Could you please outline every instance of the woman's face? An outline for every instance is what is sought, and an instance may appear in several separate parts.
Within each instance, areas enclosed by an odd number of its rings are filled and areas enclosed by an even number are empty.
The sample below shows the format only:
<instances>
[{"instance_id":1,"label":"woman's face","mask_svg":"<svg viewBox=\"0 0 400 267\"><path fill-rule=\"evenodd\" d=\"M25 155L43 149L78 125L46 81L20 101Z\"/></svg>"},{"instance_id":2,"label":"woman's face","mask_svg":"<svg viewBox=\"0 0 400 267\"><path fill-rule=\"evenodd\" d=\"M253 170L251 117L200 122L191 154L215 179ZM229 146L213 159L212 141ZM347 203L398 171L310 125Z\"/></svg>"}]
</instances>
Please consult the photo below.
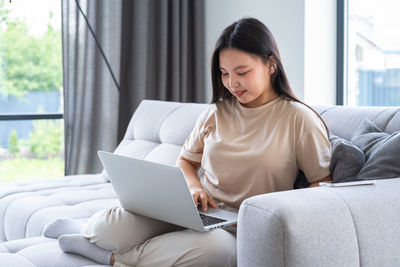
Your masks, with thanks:
<instances>
[{"instance_id":1,"label":"woman's face","mask_svg":"<svg viewBox=\"0 0 400 267\"><path fill-rule=\"evenodd\" d=\"M227 48L220 51L219 56L222 83L238 100L243 106L251 108L260 106L274 99L277 95L273 90L271 85L270 76L275 69L268 63L264 63L260 57L234 48Z\"/></svg>"}]
</instances>

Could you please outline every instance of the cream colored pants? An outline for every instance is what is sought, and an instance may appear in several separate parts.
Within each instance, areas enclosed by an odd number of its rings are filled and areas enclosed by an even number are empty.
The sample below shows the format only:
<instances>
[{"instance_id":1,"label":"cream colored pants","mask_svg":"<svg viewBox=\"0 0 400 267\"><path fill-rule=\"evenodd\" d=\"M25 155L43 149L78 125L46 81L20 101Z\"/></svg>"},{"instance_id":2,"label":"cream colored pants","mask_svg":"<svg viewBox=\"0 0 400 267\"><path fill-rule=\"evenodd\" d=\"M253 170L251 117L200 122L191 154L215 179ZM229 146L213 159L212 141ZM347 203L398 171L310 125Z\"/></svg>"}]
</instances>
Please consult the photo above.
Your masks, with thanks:
<instances>
[{"instance_id":1,"label":"cream colored pants","mask_svg":"<svg viewBox=\"0 0 400 267\"><path fill-rule=\"evenodd\" d=\"M223 229L219 229L209 232L203 233L181 228L177 226L138 215L129 212L120 207L114 207L96 213L92 216L82 230L82 234L93 243L102 248L114 251L115 258L115 262L114 266L120 267L121 266L236 266L236 235Z\"/></svg>"}]
</instances>

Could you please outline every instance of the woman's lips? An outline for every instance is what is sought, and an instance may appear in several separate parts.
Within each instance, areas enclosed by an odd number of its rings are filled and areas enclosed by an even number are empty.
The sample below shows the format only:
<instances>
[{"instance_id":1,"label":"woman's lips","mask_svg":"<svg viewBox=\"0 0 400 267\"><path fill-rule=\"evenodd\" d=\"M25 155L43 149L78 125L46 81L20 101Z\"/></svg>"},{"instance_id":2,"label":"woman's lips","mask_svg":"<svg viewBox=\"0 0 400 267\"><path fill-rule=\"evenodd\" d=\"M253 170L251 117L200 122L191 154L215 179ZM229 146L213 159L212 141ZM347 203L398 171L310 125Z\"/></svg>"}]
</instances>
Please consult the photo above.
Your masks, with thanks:
<instances>
[{"instance_id":1,"label":"woman's lips","mask_svg":"<svg viewBox=\"0 0 400 267\"><path fill-rule=\"evenodd\" d=\"M236 97L240 97L247 91L245 90L241 90L239 91L235 91L233 92Z\"/></svg>"}]
</instances>

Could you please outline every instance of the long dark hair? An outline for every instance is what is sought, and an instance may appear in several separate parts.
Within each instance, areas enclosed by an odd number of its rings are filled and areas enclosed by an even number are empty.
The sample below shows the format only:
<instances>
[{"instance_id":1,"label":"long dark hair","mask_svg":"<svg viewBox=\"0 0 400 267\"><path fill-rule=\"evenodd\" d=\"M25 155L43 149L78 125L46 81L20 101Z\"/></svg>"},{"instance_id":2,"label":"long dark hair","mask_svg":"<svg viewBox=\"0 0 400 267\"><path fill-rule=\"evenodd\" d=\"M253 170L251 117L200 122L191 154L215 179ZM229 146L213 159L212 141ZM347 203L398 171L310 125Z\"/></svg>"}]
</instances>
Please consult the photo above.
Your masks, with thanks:
<instances>
[{"instance_id":1,"label":"long dark hair","mask_svg":"<svg viewBox=\"0 0 400 267\"><path fill-rule=\"evenodd\" d=\"M324 121L316 111L306 104L298 99L294 94L290 86L284 69L281 60L278 48L274 38L269 29L261 22L254 18L242 18L229 26L223 31L217 42L212 58L211 74L212 78L213 95L211 103L215 103L221 100L227 100L235 98L223 84L221 78L221 74L219 58L220 51L226 48L235 48L258 56L262 59L264 63L269 63L274 66L274 71L271 75L271 85L276 94L282 97L292 101L298 102L306 106L316 113L323 123L329 135L328 129Z\"/></svg>"}]
</instances>

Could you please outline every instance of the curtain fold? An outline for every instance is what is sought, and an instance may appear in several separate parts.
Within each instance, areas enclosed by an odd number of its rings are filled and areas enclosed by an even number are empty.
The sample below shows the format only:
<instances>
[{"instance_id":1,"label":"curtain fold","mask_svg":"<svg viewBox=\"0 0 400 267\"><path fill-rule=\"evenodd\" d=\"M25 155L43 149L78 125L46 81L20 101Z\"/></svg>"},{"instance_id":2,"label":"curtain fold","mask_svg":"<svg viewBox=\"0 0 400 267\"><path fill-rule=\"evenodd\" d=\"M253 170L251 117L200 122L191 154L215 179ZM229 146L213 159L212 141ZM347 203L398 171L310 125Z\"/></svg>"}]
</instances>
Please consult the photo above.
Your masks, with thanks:
<instances>
[{"instance_id":1,"label":"curtain fold","mask_svg":"<svg viewBox=\"0 0 400 267\"><path fill-rule=\"evenodd\" d=\"M205 102L205 70L204 5L203 1L180 0L96 0L79 1L73 0L62 0L63 62L65 146L66 175L74 174L95 173L101 171L101 165L96 154L97 150L113 151L122 138L132 114L142 99L154 99L187 102ZM110 65L111 73L91 33L88 24L92 28ZM88 19L88 23L79 10L78 4ZM113 80L112 72L116 80L116 84Z\"/></svg>"}]
</instances>

